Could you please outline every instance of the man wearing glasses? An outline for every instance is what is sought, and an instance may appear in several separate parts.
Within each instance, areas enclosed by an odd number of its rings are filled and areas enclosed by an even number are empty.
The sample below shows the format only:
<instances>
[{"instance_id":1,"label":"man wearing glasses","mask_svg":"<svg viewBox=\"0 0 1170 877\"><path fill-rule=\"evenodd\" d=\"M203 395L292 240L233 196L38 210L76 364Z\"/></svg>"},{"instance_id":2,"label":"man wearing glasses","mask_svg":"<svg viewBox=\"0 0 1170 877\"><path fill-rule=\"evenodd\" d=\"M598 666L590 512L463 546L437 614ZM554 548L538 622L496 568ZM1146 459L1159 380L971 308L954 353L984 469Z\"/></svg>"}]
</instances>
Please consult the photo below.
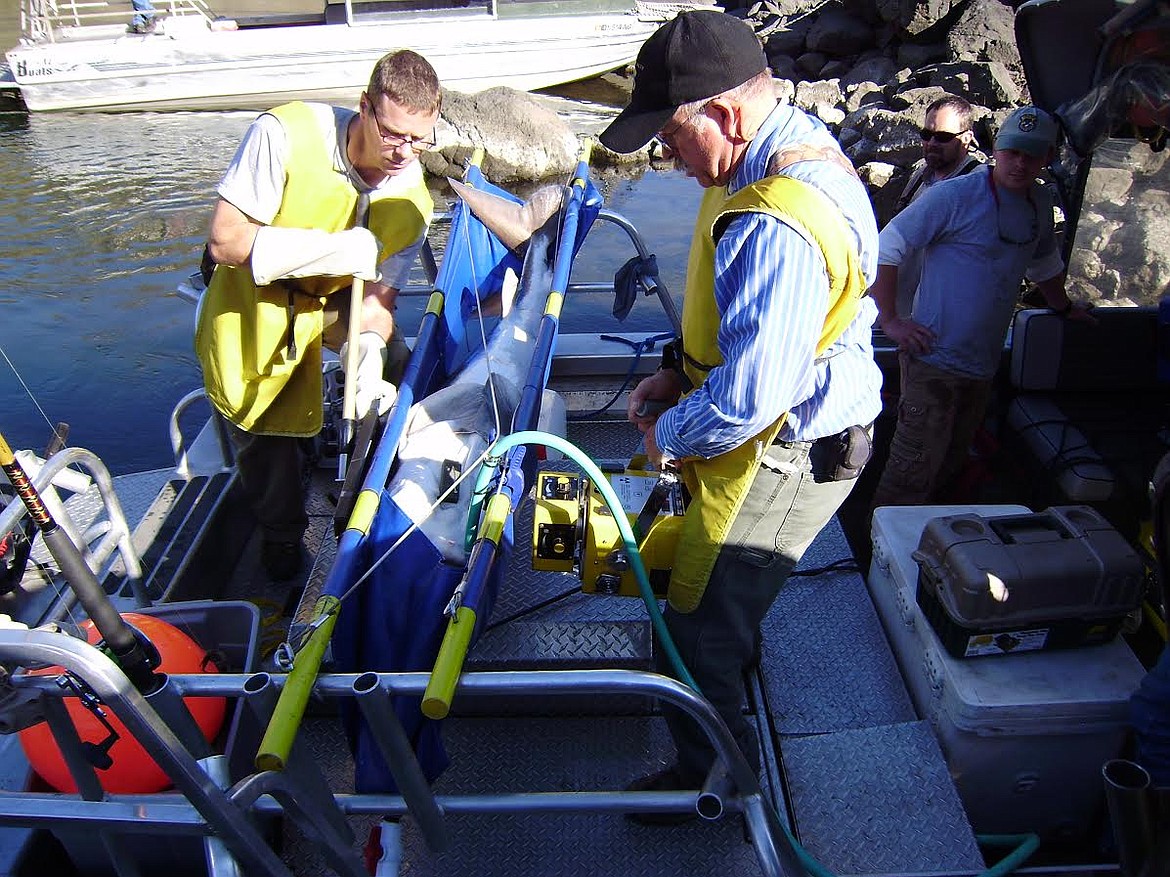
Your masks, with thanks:
<instances>
[{"instance_id":1,"label":"man wearing glasses","mask_svg":"<svg viewBox=\"0 0 1170 877\"><path fill-rule=\"evenodd\" d=\"M779 101L761 44L747 23L719 10L684 11L650 37L639 52L631 102L600 136L602 144L619 152L634 152L656 136L679 167L704 188L688 262L681 331L661 369L632 392L628 415L644 434L647 457L658 466L678 465L691 495L673 563L665 620L671 636L692 677L723 718L751 766L759 768L758 740L742 714L745 669L752 659L760 623L804 551L846 498L869 454L868 426L879 412L881 375L872 357L871 334L876 308L864 293L876 270L877 226L865 187L821 121ZM677 762L631 786L645 791L701 787L716 758L709 741L685 714L662 705L677 751ZM644 814L630 817L662 825L693 814ZM675 673L658 648L660 671Z\"/></svg>"},{"instance_id":2,"label":"man wearing glasses","mask_svg":"<svg viewBox=\"0 0 1170 877\"><path fill-rule=\"evenodd\" d=\"M376 405L381 414L390 407L408 352L393 318L396 297L424 241L434 209L417 155L433 145L442 94L432 65L416 53L403 50L384 56L375 66L357 112L322 104L293 102L264 113L251 124L219 186L206 251L215 265L199 310L195 342L209 399L230 425L241 481L263 530L262 562L273 581L294 579L302 567L301 538L306 528L300 440L316 435L322 427L322 344L338 350L347 335L349 290L354 277L365 281L357 373L346 377L356 382L358 417Z\"/></svg>"},{"instance_id":3,"label":"man wearing glasses","mask_svg":"<svg viewBox=\"0 0 1170 877\"><path fill-rule=\"evenodd\" d=\"M966 461L971 441L983 417L1022 279L1033 281L1050 307L1067 318L1095 322L1086 308L1073 305L1064 292L1064 267L1053 233L1053 205L1049 192L1035 178L1053 157L1058 132L1055 120L1043 110L1029 106L1011 112L995 137L995 165L933 186L881 230L877 279L870 291L879 308L879 322L886 335L898 345L901 376L901 393L897 424L888 459L874 497L873 506L929 503L938 499ZM895 304L898 275L908 254L921 253L921 276L911 318L897 316Z\"/></svg>"},{"instance_id":4,"label":"man wearing glasses","mask_svg":"<svg viewBox=\"0 0 1170 877\"><path fill-rule=\"evenodd\" d=\"M930 104L926 109L924 125L920 132L923 148L923 158L916 165L895 205L894 212L895 216L937 182L962 176L980 167L984 159L981 153L973 152L975 140L971 127L973 108L967 100L955 95L945 95ZM897 305L898 316L910 316L920 271L912 256L900 266Z\"/></svg>"}]
</instances>

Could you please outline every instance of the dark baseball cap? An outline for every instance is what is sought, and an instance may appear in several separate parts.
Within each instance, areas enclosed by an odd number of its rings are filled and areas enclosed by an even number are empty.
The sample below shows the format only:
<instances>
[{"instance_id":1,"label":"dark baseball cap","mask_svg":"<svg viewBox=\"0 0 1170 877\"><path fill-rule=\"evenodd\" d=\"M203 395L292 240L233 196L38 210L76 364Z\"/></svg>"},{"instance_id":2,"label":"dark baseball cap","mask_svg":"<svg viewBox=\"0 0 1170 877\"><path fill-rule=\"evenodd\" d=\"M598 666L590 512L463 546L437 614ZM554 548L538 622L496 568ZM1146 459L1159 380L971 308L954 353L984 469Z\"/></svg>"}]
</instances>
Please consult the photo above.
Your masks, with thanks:
<instances>
[{"instance_id":1,"label":"dark baseball cap","mask_svg":"<svg viewBox=\"0 0 1170 877\"><path fill-rule=\"evenodd\" d=\"M643 45L636 60L634 82L630 103L598 138L604 146L618 153L634 152L646 145L681 105L718 95L751 79L769 68L761 43L750 26L740 19L719 10L694 10L682 13L659 28Z\"/></svg>"}]
</instances>

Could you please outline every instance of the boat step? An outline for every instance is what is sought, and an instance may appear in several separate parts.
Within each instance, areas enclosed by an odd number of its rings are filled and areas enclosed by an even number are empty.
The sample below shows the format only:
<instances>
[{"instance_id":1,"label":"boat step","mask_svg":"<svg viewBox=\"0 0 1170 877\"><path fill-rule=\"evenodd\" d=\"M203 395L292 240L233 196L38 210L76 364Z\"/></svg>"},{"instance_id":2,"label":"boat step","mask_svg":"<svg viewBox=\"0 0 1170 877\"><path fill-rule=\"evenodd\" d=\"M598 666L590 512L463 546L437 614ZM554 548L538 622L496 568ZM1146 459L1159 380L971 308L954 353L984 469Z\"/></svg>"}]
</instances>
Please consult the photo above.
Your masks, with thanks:
<instances>
[{"instance_id":1,"label":"boat step","mask_svg":"<svg viewBox=\"0 0 1170 877\"><path fill-rule=\"evenodd\" d=\"M222 508L239 504L224 504L225 496L234 484L231 473L222 472L209 476L195 476L190 480L172 479L164 487L139 526L153 532L150 546L142 558L144 591L152 601L189 599L190 595L217 596L223 588L213 584L217 575L225 577L239 555L243 543L239 535L238 518L228 521L233 516L216 513ZM117 570L106 582L108 592L122 598L131 598L130 581ZM216 550L198 550L211 539Z\"/></svg>"}]
</instances>

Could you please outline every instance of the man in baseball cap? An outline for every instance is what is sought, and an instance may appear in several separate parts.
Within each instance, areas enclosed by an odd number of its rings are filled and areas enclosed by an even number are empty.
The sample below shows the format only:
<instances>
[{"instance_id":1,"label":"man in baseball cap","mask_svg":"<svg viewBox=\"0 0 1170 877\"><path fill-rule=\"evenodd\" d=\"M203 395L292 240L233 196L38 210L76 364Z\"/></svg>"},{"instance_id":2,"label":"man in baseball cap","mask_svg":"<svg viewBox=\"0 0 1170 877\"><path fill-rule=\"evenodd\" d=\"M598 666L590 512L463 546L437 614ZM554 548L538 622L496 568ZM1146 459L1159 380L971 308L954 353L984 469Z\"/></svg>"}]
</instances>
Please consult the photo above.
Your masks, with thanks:
<instances>
[{"instance_id":1,"label":"man in baseball cap","mask_svg":"<svg viewBox=\"0 0 1170 877\"><path fill-rule=\"evenodd\" d=\"M880 377L870 344L875 305L863 295L876 267L877 227L865 187L823 123L800 110L779 102L762 46L746 22L716 10L685 11L650 37L639 53L631 102L600 137L614 151L634 152L656 136L668 155L706 190L695 223L683 303L682 336L671 345L661 369L633 390L627 415L644 434L647 457L656 465L677 465L692 492L673 561L664 621L689 673L722 716L751 767L759 768L758 741L742 714L743 676L760 636L760 623L803 551L848 495L869 453L868 427L881 410ZM632 785L639 790L698 789L716 761L706 734L680 709L662 705L678 754L675 764ZM636 821L660 823L695 817L691 813L630 814ZM678 672L657 648L660 672Z\"/></svg>"},{"instance_id":2,"label":"man in baseball cap","mask_svg":"<svg viewBox=\"0 0 1170 877\"><path fill-rule=\"evenodd\" d=\"M1014 150L1038 157L1047 157L1050 150L1054 148L1057 136L1057 125L1053 117L1046 112L1034 106L1019 107L1008 115L995 137L994 150Z\"/></svg>"},{"instance_id":3,"label":"man in baseball cap","mask_svg":"<svg viewBox=\"0 0 1170 877\"><path fill-rule=\"evenodd\" d=\"M719 94L746 82L769 68L759 40L747 23L718 10L699 10L681 14L658 29L643 45L636 60L634 86L630 103L600 136L601 143L615 152L632 153L646 145L680 106Z\"/></svg>"}]
</instances>

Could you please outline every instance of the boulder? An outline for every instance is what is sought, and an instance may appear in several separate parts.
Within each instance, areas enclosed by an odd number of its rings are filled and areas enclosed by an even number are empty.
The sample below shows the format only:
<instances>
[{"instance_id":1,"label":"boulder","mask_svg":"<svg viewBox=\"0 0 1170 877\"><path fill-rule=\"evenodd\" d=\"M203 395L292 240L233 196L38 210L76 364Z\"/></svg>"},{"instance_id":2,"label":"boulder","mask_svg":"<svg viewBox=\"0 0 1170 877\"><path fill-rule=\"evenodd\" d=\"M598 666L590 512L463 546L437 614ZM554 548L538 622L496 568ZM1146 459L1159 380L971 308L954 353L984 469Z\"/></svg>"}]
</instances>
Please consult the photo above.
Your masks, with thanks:
<instances>
[{"instance_id":1,"label":"boulder","mask_svg":"<svg viewBox=\"0 0 1170 877\"><path fill-rule=\"evenodd\" d=\"M421 157L426 171L439 176L460 176L465 163L475 147L483 147L485 155L482 167L484 174L493 181L534 180L566 175L575 168L579 149L579 139L565 119L531 94L504 87L498 87L473 95L444 90L441 124L437 130L437 148Z\"/></svg>"},{"instance_id":2,"label":"boulder","mask_svg":"<svg viewBox=\"0 0 1170 877\"><path fill-rule=\"evenodd\" d=\"M873 45L874 29L864 21L839 8L829 6L817 19L809 31L805 41L808 49L815 52L820 52L833 57L841 57L858 54Z\"/></svg>"}]
</instances>

